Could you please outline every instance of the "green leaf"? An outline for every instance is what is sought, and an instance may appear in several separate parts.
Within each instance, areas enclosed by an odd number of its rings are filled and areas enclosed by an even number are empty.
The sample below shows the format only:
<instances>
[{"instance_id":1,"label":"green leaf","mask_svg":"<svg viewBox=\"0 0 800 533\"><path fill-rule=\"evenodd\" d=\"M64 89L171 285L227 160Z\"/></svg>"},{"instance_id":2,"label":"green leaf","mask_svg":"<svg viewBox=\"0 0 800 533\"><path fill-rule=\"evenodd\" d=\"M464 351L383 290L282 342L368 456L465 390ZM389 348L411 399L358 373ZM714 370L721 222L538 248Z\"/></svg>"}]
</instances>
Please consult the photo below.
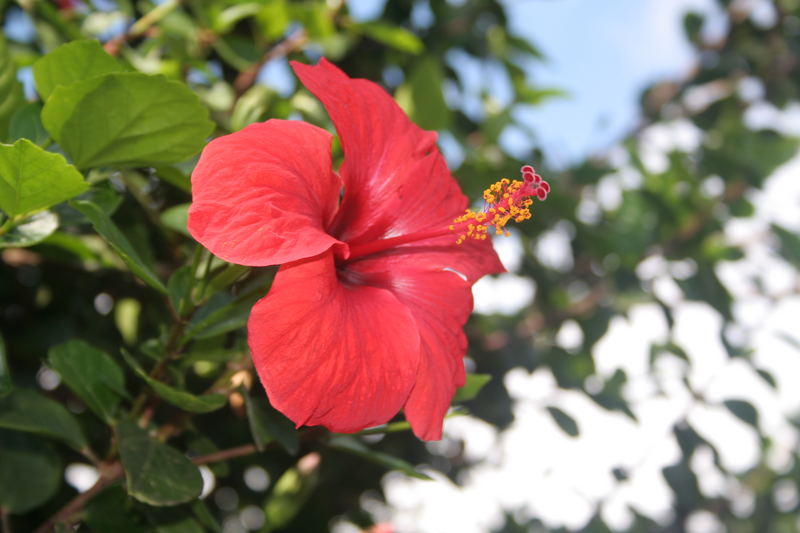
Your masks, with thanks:
<instances>
[{"instance_id":1,"label":"green leaf","mask_svg":"<svg viewBox=\"0 0 800 533\"><path fill-rule=\"evenodd\" d=\"M320 457L318 453L311 453L301 458L295 466L288 469L276 482L264 505L265 523L260 533L267 533L281 528L289 523L303 507L319 480L318 470Z\"/></svg>"},{"instance_id":2,"label":"green leaf","mask_svg":"<svg viewBox=\"0 0 800 533\"><path fill-rule=\"evenodd\" d=\"M356 24L351 27L357 32L363 34L376 41L401 51L416 55L420 54L424 49L424 44L416 35L404 28L380 22L368 22L370 23Z\"/></svg>"},{"instance_id":3,"label":"green leaf","mask_svg":"<svg viewBox=\"0 0 800 533\"><path fill-rule=\"evenodd\" d=\"M203 306L195 313L187 328L183 341L187 341L191 339L206 339L246 326L252 305L250 300L241 302L233 301L230 296L224 293L217 293Z\"/></svg>"},{"instance_id":4,"label":"green leaf","mask_svg":"<svg viewBox=\"0 0 800 533\"><path fill-rule=\"evenodd\" d=\"M246 408L251 434L258 450L263 451L268 443L276 440L290 455L297 455L299 448L299 438L292 422L269 405L265 396L255 400L243 390L242 393L246 399Z\"/></svg>"},{"instance_id":5,"label":"green leaf","mask_svg":"<svg viewBox=\"0 0 800 533\"><path fill-rule=\"evenodd\" d=\"M147 265L136 249L103 210L99 206L92 202L84 200L74 200L70 205L85 215L99 234L107 241L136 276L155 289L163 293L167 292L166 288L156 275Z\"/></svg>"},{"instance_id":6,"label":"green leaf","mask_svg":"<svg viewBox=\"0 0 800 533\"><path fill-rule=\"evenodd\" d=\"M88 445L82 429L72 414L61 404L31 389L16 388L10 394L0 400L0 427L42 435L60 440L79 451L86 449Z\"/></svg>"},{"instance_id":7,"label":"green leaf","mask_svg":"<svg viewBox=\"0 0 800 533\"><path fill-rule=\"evenodd\" d=\"M176 313L180 316L184 316L189 307L190 301L190 291L195 280L194 275L194 270L191 265L186 265L176 270L170 277L167 284L168 295L172 306Z\"/></svg>"},{"instance_id":8,"label":"green leaf","mask_svg":"<svg viewBox=\"0 0 800 533\"><path fill-rule=\"evenodd\" d=\"M579 434L579 428L577 422L569 415L559 408L550 406L546 408L548 412L559 427L568 435L572 437L577 437Z\"/></svg>"},{"instance_id":9,"label":"green leaf","mask_svg":"<svg viewBox=\"0 0 800 533\"><path fill-rule=\"evenodd\" d=\"M0 207L10 218L44 209L74 197L85 191L88 187L81 174L60 155L48 152L26 139L20 139L12 145L0 144Z\"/></svg>"},{"instance_id":10,"label":"green leaf","mask_svg":"<svg viewBox=\"0 0 800 533\"><path fill-rule=\"evenodd\" d=\"M158 76L151 76L139 73L118 73L104 75L57 88L45 104L42 117L46 129L80 168L103 166L125 167L148 166L182 161L199 152L214 127L198 97L184 84Z\"/></svg>"},{"instance_id":11,"label":"green leaf","mask_svg":"<svg viewBox=\"0 0 800 533\"><path fill-rule=\"evenodd\" d=\"M178 407L186 411L198 413L206 413L217 410L224 406L227 400L225 395L218 394L196 395L190 393L170 386L156 380L149 376L126 350L122 349L121 351L126 361L138 376L148 383L149 386L162 398L169 403Z\"/></svg>"},{"instance_id":12,"label":"green leaf","mask_svg":"<svg viewBox=\"0 0 800 533\"><path fill-rule=\"evenodd\" d=\"M755 428L758 429L759 425L759 416L757 411L753 405L747 401L736 399L726 400L723 402L725 407L736 417Z\"/></svg>"},{"instance_id":13,"label":"green leaf","mask_svg":"<svg viewBox=\"0 0 800 533\"><path fill-rule=\"evenodd\" d=\"M148 527L144 525L142 517L131 508L131 500L120 485L112 485L90 500L86 507L84 514L84 521L91 531L97 533L148 533Z\"/></svg>"},{"instance_id":14,"label":"green leaf","mask_svg":"<svg viewBox=\"0 0 800 533\"><path fill-rule=\"evenodd\" d=\"M427 56L418 62L410 75L409 82L413 104L412 120L424 129L435 130L446 128L450 124L451 112L445 101L442 89L442 85L444 77L440 62L431 56Z\"/></svg>"},{"instance_id":15,"label":"green leaf","mask_svg":"<svg viewBox=\"0 0 800 533\"><path fill-rule=\"evenodd\" d=\"M162 224L168 228L185 235L190 236L187 226L188 216L188 212L190 204L186 203L171 207L161 213L160 218Z\"/></svg>"},{"instance_id":16,"label":"green leaf","mask_svg":"<svg viewBox=\"0 0 800 533\"><path fill-rule=\"evenodd\" d=\"M116 431L121 460L125 474L128 493L138 500L151 505L160 506L175 505L193 500L200 494L203 484L199 470L193 463L177 450L164 444L153 438L131 421L124 419L117 424Z\"/></svg>"},{"instance_id":17,"label":"green leaf","mask_svg":"<svg viewBox=\"0 0 800 533\"><path fill-rule=\"evenodd\" d=\"M253 123L263 120L271 103L276 95L274 90L261 84L257 84L248 90L241 96L237 100L231 116L231 130L237 131Z\"/></svg>"},{"instance_id":18,"label":"green leaf","mask_svg":"<svg viewBox=\"0 0 800 533\"><path fill-rule=\"evenodd\" d=\"M122 398L128 396L125 386L123 371L111 356L81 340L71 340L50 349L48 353L48 365L59 374L66 385L96 414L106 423L113 423L116 418L117 408Z\"/></svg>"},{"instance_id":19,"label":"green leaf","mask_svg":"<svg viewBox=\"0 0 800 533\"><path fill-rule=\"evenodd\" d=\"M61 483L62 466L60 458L51 445L28 434L0 429L0 500L0 507L12 513L24 513L45 503L55 494Z\"/></svg>"},{"instance_id":20,"label":"green leaf","mask_svg":"<svg viewBox=\"0 0 800 533\"><path fill-rule=\"evenodd\" d=\"M16 66L9 56L7 45L2 33L0 33L0 140L6 140L10 118L16 110L24 101L23 89L16 77Z\"/></svg>"},{"instance_id":21,"label":"green leaf","mask_svg":"<svg viewBox=\"0 0 800 533\"><path fill-rule=\"evenodd\" d=\"M0 399L5 398L13 389L13 385L9 366L8 365L5 344L2 336L0 334Z\"/></svg>"},{"instance_id":22,"label":"green leaf","mask_svg":"<svg viewBox=\"0 0 800 533\"><path fill-rule=\"evenodd\" d=\"M465 384L457 390L451 403L461 403L471 400L476 397L485 385L491 381L492 376L488 374L467 374Z\"/></svg>"},{"instance_id":23,"label":"green leaf","mask_svg":"<svg viewBox=\"0 0 800 533\"><path fill-rule=\"evenodd\" d=\"M39 146L44 146L50 138L41 121L41 114L42 106L37 103L29 103L19 108L12 116L9 129L9 139L15 141L22 138L26 138Z\"/></svg>"},{"instance_id":24,"label":"green leaf","mask_svg":"<svg viewBox=\"0 0 800 533\"><path fill-rule=\"evenodd\" d=\"M362 457L368 460L393 470L398 470L412 477L425 480L432 480L429 476L416 470L413 465L397 457L384 453L373 450L357 438L349 435L334 435L329 442L329 447Z\"/></svg>"},{"instance_id":25,"label":"green leaf","mask_svg":"<svg viewBox=\"0 0 800 533\"><path fill-rule=\"evenodd\" d=\"M49 211L42 211L22 220L10 229L7 233L0 235L0 248L13 247L25 247L34 245L42 241L54 233L58 226L58 217L53 213Z\"/></svg>"},{"instance_id":26,"label":"green leaf","mask_svg":"<svg viewBox=\"0 0 800 533\"><path fill-rule=\"evenodd\" d=\"M104 74L121 72L125 70L119 62L103 50L99 42L95 40L83 40L72 42L62 45L38 60L33 67L33 73L37 89L44 102L58 86L65 86Z\"/></svg>"}]
</instances>

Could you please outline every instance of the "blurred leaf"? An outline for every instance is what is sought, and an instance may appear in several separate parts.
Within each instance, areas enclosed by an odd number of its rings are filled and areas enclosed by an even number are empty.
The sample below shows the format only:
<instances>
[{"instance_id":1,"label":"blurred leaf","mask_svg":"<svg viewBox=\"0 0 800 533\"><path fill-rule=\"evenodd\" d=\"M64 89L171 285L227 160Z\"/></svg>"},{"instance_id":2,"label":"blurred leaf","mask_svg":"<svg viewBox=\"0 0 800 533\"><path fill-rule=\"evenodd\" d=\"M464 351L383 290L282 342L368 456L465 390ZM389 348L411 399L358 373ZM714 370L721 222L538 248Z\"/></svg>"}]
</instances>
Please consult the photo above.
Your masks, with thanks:
<instances>
[{"instance_id":1,"label":"blurred leaf","mask_svg":"<svg viewBox=\"0 0 800 533\"><path fill-rule=\"evenodd\" d=\"M62 465L59 456L49 444L24 433L0 429L0 490L0 507L11 513L24 513L45 503L55 494L61 482Z\"/></svg>"},{"instance_id":2,"label":"blurred leaf","mask_svg":"<svg viewBox=\"0 0 800 533\"><path fill-rule=\"evenodd\" d=\"M9 120L16 110L24 101L22 86L18 81L16 75L16 66L9 56L7 44L1 31L0 33L0 141L7 140L7 136Z\"/></svg>"},{"instance_id":3,"label":"blurred leaf","mask_svg":"<svg viewBox=\"0 0 800 533\"><path fill-rule=\"evenodd\" d=\"M188 176L176 168L167 166L160 166L155 168L156 177L186 192L191 193L191 184Z\"/></svg>"},{"instance_id":4,"label":"blurred leaf","mask_svg":"<svg viewBox=\"0 0 800 533\"><path fill-rule=\"evenodd\" d=\"M61 404L31 389L16 388L11 393L0 400L0 427L20 431L34 433L61 440L76 450L85 450L88 445L82 429L72 414Z\"/></svg>"},{"instance_id":5,"label":"blurred leaf","mask_svg":"<svg viewBox=\"0 0 800 533\"><path fill-rule=\"evenodd\" d=\"M43 211L26 218L21 222L12 227L7 233L0 235L0 248L13 247L25 247L34 245L39 243L54 233L58 227L58 217L53 213L49 211Z\"/></svg>"},{"instance_id":6,"label":"blurred leaf","mask_svg":"<svg viewBox=\"0 0 800 533\"><path fill-rule=\"evenodd\" d=\"M402 27L389 24L382 22L366 22L368 23L354 24L349 27L356 32L365 35L373 40L386 45L400 51L412 54L417 55L424 51L424 44L415 34Z\"/></svg>"},{"instance_id":7,"label":"blurred leaf","mask_svg":"<svg viewBox=\"0 0 800 533\"><path fill-rule=\"evenodd\" d=\"M168 228L185 235L190 236L187 228L188 212L190 204L186 203L171 207L162 212L160 219L163 225Z\"/></svg>"},{"instance_id":8,"label":"blurred leaf","mask_svg":"<svg viewBox=\"0 0 800 533\"><path fill-rule=\"evenodd\" d=\"M451 403L460 403L472 400L478 395L483 387L491 381L492 376L488 374L467 374L465 384L456 390L455 394Z\"/></svg>"},{"instance_id":9,"label":"blurred leaf","mask_svg":"<svg viewBox=\"0 0 800 533\"><path fill-rule=\"evenodd\" d=\"M139 501L156 506L169 506L193 500L200 494L203 484L201 475L197 467L181 453L151 437L133 422L123 418L117 425L116 431L120 455L125 474L128 493Z\"/></svg>"},{"instance_id":10,"label":"blurred leaf","mask_svg":"<svg viewBox=\"0 0 800 533\"><path fill-rule=\"evenodd\" d=\"M449 125L451 118L451 112L445 101L442 88L443 74L440 63L432 56L426 56L416 63L414 68L409 77L409 82L413 104L412 120L423 129L436 130L445 128Z\"/></svg>"},{"instance_id":11,"label":"blurred leaf","mask_svg":"<svg viewBox=\"0 0 800 533\"><path fill-rule=\"evenodd\" d=\"M119 73L100 76L65 86L58 87L46 103L42 115L43 123L48 131L81 168L103 166L125 167L144 166L180 162L197 153L203 146L214 125L208 118L208 112L196 95L187 86L160 76L150 76L139 73Z\"/></svg>"},{"instance_id":12,"label":"blurred leaf","mask_svg":"<svg viewBox=\"0 0 800 533\"><path fill-rule=\"evenodd\" d=\"M189 412L202 413L207 413L219 409L225 405L227 400L225 395L218 394L196 395L170 386L158 381L147 374L130 354L125 349L120 350L126 361L136 374L141 378L163 399L169 403Z\"/></svg>"},{"instance_id":13,"label":"blurred leaf","mask_svg":"<svg viewBox=\"0 0 800 533\"><path fill-rule=\"evenodd\" d=\"M33 66L33 73L37 90L45 102L58 86L65 86L104 74L124 71L122 65L115 59L103 50L99 42L95 40L82 40L70 42L61 46L39 59Z\"/></svg>"},{"instance_id":14,"label":"blurred leaf","mask_svg":"<svg viewBox=\"0 0 800 533\"><path fill-rule=\"evenodd\" d=\"M84 341L75 339L51 348L48 354L48 365L59 374L66 385L94 412L105 422L111 424L116 418L116 411L121 399L127 397L123 371L108 354L95 348Z\"/></svg>"},{"instance_id":15,"label":"blurred leaf","mask_svg":"<svg viewBox=\"0 0 800 533\"><path fill-rule=\"evenodd\" d=\"M728 410L735 416L744 422L757 429L759 426L759 419L758 412L752 404L746 401L737 399L725 400L723 403Z\"/></svg>"},{"instance_id":16,"label":"blurred leaf","mask_svg":"<svg viewBox=\"0 0 800 533\"><path fill-rule=\"evenodd\" d=\"M125 343L129 345L135 344L138 338L139 321L141 310L141 304L138 300L131 298L123 298L116 302L114 309L114 321L117 328Z\"/></svg>"},{"instance_id":17,"label":"blurred leaf","mask_svg":"<svg viewBox=\"0 0 800 533\"><path fill-rule=\"evenodd\" d=\"M251 433L255 444L259 451L263 451L268 443L275 441L281 445L289 454L295 456L299 451L299 441L298 434L292 422L273 408L268 402L266 397L255 399L245 392L241 391L246 400L246 409Z\"/></svg>"},{"instance_id":18,"label":"blurred leaf","mask_svg":"<svg viewBox=\"0 0 800 533\"><path fill-rule=\"evenodd\" d=\"M8 395L13 389L13 384L11 376L10 369L8 365L5 344L3 337L0 334L0 400Z\"/></svg>"},{"instance_id":19,"label":"blurred leaf","mask_svg":"<svg viewBox=\"0 0 800 533\"><path fill-rule=\"evenodd\" d=\"M189 308L191 302L189 301L190 291L194 282L194 270L191 265L185 265L175 271L170 277L167 283L168 294L172 307L179 316L183 316Z\"/></svg>"},{"instance_id":20,"label":"blurred leaf","mask_svg":"<svg viewBox=\"0 0 800 533\"><path fill-rule=\"evenodd\" d=\"M319 455L315 452L302 457L295 466L290 468L284 472L275 484L264 505L265 523L260 532L264 533L277 530L288 524L303 507L318 482Z\"/></svg>"},{"instance_id":21,"label":"blurred leaf","mask_svg":"<svg viewBox=\"0 0 800 533\"><path fill-rule=\"evenodd\" d=\"M404 460L394 456L373 450L354 436L337 434L331 437L329 443L329 447L350 453L393 470L397 470L402 472L409 476L419 479L426 480L432 480L429 476L416 470L414 465L410 464Z\"/></svg>"},{"instance_id":22,"label":"blurred leaf","mask_svg":"<svg viewBox=\"0 0 800 533\"><path fill-rule=\"evenodd\" d=\"M146 533L150 530L143 524L139 514L132 509L132 501L120 485L114 485L106 489L90 500L85 509L84 520L92 532L99 533Z\"/></svg>"},{"instance_id":23,"label":"blurred leaf","mask_svg":"<svg viewBox=\"0 0 800 533\"><path fill-rule=\"evenodd\" d=\"M556 407L548 406L547 409L548 412L559 427L568 435L572 437L576 437L580 434L577 422L569 415L562 410Z\"/></svg>"},{"instance_id":24,"label":"blurred leaf","mask_svg":"<svg viewBox=\"0 0 800 533\"><path fill-rule=\"evenodd\" d=\"M14 141L22 138L26 138L35 144L43 147L50 138L41 121L41 114L42 106L37 103L28 103L18 109L11 117L9 129L9 140Z\"/></svg>"},{"instance_id":25,"label":"blurred leaf","mask_svg":"<svg viewBox=\"0 0 800 533\"><path fill-rule=\"evenodd\" d=\"M153 288L163 293L167 292L166 287L150 269L128 239L101 208L93 202L82 200L75 200L70 204L87 217L95 229L112 247L129 267L133 273Z\"/></svg>"},{"instance_id":26,"label":"blurred leaf","mask_svg":"<svg viewBox=\"0 0 800 533\"><path fill-rule=\"evenodd\" d=\"M48 152L26 139L19 139L12 145L0 145L0 207L10 218L44 209L74 197L85 191L88 187L82 176L73 166L68 164L61 155Z\"/></svg>"},{"instance_id":27,"label":"blurred leaf","mask_svg":"<svg viewBox=\"0 0 800 533\"><path fill-rule=\"evenodd\" d=\"M276 95L274 90L261 84L257 84L249 89L237 100L231 116L231 130L237 131L253 123L263 120L269 106Z\"/></svg>"},{"instance_id":28,"label":"blurred leaf","mask_svg":"<svg viewBox=\"0 0 800 533\"><path fill-rule=\"evenodd\" d=\"M252 306L252 301L237 302L225 293L215 293L193 316L186 330L183 341L185 342L191 339L205 339L231 331L245 326Z\"/></svg>"},{"instance_id":29,"label":"blurred leaf","mask_svg":"<svg viewBox=\"0 0 800 533\"><path fill-rule=\"evenodd\" d=\"M800 264L800 237L797 233L789 231L778 225L773 224L771 227L773 231L778 238L780 247L780 252L781 256L794 265Z\"/></svg>"}]
</instances>

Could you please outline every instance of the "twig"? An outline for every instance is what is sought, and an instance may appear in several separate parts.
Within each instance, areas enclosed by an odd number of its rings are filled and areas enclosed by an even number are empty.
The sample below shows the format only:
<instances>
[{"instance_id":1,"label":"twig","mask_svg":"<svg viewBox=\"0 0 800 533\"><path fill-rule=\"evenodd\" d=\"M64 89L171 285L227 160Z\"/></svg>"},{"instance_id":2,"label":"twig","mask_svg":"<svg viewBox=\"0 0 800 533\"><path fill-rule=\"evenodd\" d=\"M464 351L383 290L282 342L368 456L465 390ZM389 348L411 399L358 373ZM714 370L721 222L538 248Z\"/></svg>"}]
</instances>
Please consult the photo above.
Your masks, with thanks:
<instances>
[{"instance_id":1,"label":"twig","mask_svg":"<svg viewBox=\"0 0 800 533\"><path fill-rule=\"evenodd\" d=\"M118 55L124 43L142 35L148 30L177 8L181 4L181 0L167 0L146 13L131 25L127 32L117 36L105 43L104 48L107 53L114 56Z\"/></svg>"},{"instance_id":2,"label":"twig","mask_svg":"<svg viewBox=\"0 0 800 533\"><path fill-rule=\"evenodd\" d=\"M216 452L201 456L196 457L192 459L193 463L197 465L202 465L215 462L218 462L234 458L250 455L255 453L258 451L255 445L249 444Z\"/></svg>"},{"instance_id":3,"label":"twig","mask_svg":"<svg viewBox=\"0 0 800 533\"><path fill-rule=\"evenodd\" d=\"M9 515L11 514L4 508L0 506L0 523L2 526L2 533L12 533Z\"/></svg>"},{"instance_id":4,"label":"twig","mask_svg":"<svg viewBox=\"0 0 800 533\"><path fill-rule=\"evenodd\" d=\"M101 469L101 476L93 486L85 492L79 494L41 525L34 533L47 533L54 530L55 524L63 522L69 522L73 516L80 512L83 508L91 499L105 488L115 482L123 476L123 471L121 463L117 462Z\"/></svg>"},{"instance_id":5,"label":"twig","mask_svg":"<svg viewBox=\"0 0 800 533\"><path fill-rule=\"evenodd\" d=\"M237 95L241 95L248 89L254 85L258 74L264 65L271 61L280 57L284 57L290 53L299 49L307 42L307 35L304 29L300 28L284 40L272 48L263 56L259 62L242 71L236 78L233 85Z\"/></svg>"}]
</instances>

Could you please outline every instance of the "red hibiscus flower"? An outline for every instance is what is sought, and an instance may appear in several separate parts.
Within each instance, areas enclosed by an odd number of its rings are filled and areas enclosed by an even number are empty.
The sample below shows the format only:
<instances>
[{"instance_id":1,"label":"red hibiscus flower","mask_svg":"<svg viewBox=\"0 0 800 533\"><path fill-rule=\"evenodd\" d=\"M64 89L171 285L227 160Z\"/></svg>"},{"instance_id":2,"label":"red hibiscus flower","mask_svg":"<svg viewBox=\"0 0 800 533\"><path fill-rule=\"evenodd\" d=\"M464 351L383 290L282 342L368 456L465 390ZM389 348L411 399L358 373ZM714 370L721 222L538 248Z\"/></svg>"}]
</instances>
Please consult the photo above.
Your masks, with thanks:
<instances>
[{"instance_id":1,"label":"red hibiscus flower","mask_svg":"<svg viewBox=\"0 0 800 533\"><path fill-rule=\"evenodd\" d=\"M255 366L272 404L298 425L322 425L336 432L353 432L388 421L402 408L417 437L428 440L441 438L442 422L456 388L463 385L466 341L462 328L472 309L471 285L483 275L504 271L487 237L489 223L502 233L506 221L529 218L530 195L545 197L547 184L524 166L525 182L502 180L486 191L487 208L481 212L465 211L468 203L436 146L436 134L416 127L383 89L369 81L350 78L324 59L316 66L292 63L299 80L324 104L338 132L345 158L338 172L331 167L331 133L301 121L268 120L214 140L203 151L192 177L193 200L188 225L191 234L217 256L229 262L252 266L281 265L269 294L254 305L248 324L249 342Z\"/></svg>"}]
</instances>

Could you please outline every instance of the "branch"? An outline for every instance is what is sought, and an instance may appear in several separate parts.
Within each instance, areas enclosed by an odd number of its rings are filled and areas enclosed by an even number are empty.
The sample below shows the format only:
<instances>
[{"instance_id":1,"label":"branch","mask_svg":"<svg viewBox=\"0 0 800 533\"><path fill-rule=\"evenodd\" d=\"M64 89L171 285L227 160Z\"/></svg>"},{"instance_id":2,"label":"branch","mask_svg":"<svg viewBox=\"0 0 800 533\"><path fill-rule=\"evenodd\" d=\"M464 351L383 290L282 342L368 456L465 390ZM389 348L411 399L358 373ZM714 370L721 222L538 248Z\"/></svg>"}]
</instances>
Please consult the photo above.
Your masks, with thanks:
<instances>
[{"instance_id":1,"label":"branch","mask_svg":"<svg viewBox=\"0 0 800 533\"><path fill-rule=\"evenodd\" d=\"M34 533L47 533L53 531L55 524L63 522L69 523L72 517L82 510L85 505L96 495L108 486L123 477L123 471L121 463L117 462L101 469L101 476L93 486L85 492L79 494L41 525Z\"/></svg>"},{"instance_id":2,"label":"branch","mask_svg":"<svg viewBox=\"0 0 800 533\"><path fill-rule=\"evenodd\" d=\"M124 43L142 35L148 30L177 8L180 4L182 0L167 0L146 13L131 25L128 31L115 37L104 44L104 50L112 56L118 55Z\"/></svg>"},{"instance_id":3,"label":"branch","mask_svg":"<svg viewBox=\"0 0 800 533\"><path fill-rule=\"evenodd\" d=\"M307 41L307 35L304 29L301 28L294 32L283 41L272 48L262 57L260 61L240 73L236 78L233 85L237 95L241 95L248 89L254 85L258 74L264 65L270 61L287 55L301 48Z\"/></svg>"},{"instance_id":4,"label":"branch","mask_svg":"<svg viewBox=\"0 0 800 533\"><path fill-rule=\"evenodd\" d=\"M197 465L202 465L215 462L218 462L234 458L250 455L255 453L258 451L255 445L249 444L233 448L232 448L193 458L192 462Z\"/></svg>"}]
</instances>

